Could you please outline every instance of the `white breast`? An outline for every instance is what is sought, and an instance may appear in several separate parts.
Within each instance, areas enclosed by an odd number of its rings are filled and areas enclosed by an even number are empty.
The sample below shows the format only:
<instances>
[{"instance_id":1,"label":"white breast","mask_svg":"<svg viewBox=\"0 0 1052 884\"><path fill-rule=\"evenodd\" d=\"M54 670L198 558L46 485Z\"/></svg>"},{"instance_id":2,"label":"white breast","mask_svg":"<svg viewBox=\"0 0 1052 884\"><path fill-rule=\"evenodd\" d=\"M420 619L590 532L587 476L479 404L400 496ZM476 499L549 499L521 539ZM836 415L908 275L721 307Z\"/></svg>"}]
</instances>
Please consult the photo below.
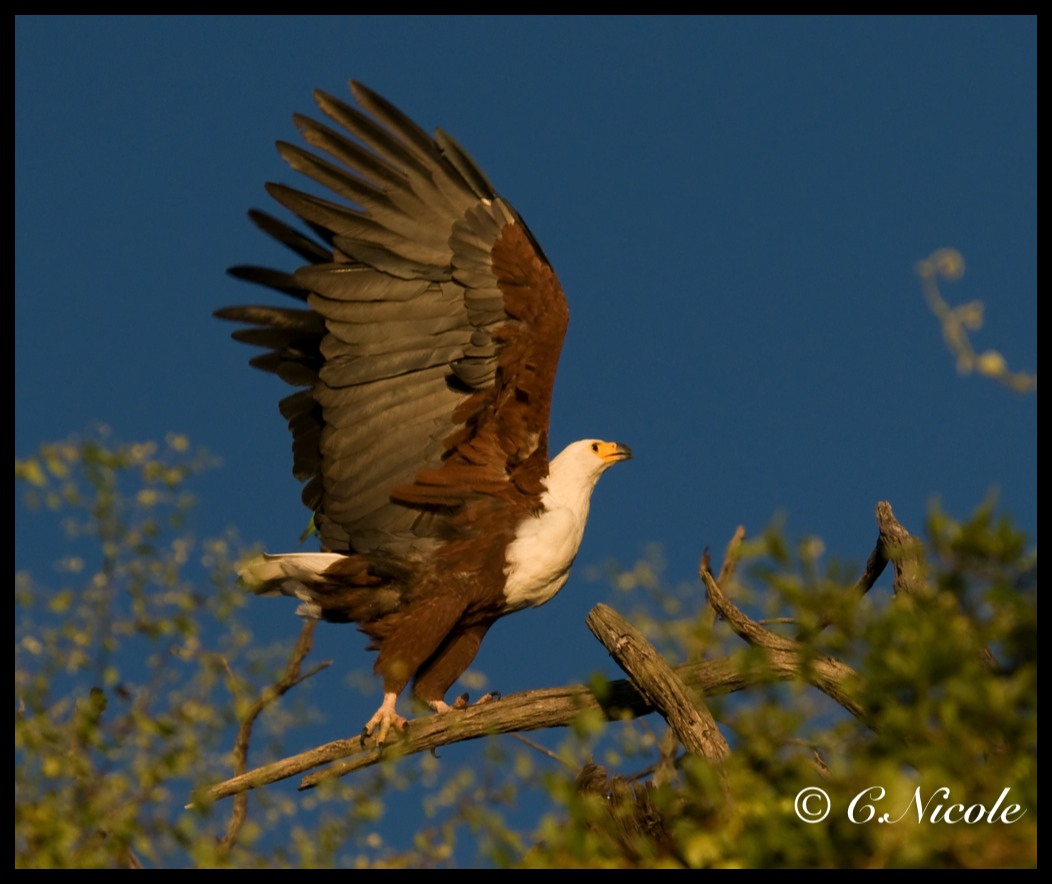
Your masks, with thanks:
<instances>
[{"instance_id":1,"label":"white breast","mask_svg":"<svg viewBox=\"0 0 1052 884\"><path fill-rule=\"evenodd\" d=\"M585 520L574 513L572 509L547 499L548 508L538 516L529 518L520 525L513 542L506 552L505 585L506 613L541 605L550 600L564 585L582 540Z\"/></svg>"},{"instance_id":2,"label":"white breast","mask_svg":"<svg viewBox=\"0 0 1052 884\"><path fill-rule=\"evenodd\" d=\"M613 463L614 459L604 460L596 446L605 444L594 440L583 440L571 444L551 461L542 502L544 510L537 516L528 518L518 528L515 538L506 551L505 584L506 613L543 604L551 599L564 585L581 543L589 511L591 495L600 474Z\"/></svg>"}]
</instances>

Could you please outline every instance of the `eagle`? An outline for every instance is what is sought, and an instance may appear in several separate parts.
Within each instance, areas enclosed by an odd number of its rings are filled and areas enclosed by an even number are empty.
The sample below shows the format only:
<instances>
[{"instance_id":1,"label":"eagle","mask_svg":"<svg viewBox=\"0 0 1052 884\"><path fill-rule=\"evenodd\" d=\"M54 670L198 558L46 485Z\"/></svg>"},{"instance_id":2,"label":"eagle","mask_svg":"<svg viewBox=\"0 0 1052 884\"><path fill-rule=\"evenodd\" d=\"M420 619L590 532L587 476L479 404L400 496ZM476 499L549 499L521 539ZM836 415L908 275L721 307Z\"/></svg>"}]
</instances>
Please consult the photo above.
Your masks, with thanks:
<instances>
[{"instance_id":1,"label":"eagle","mask_svg":"<svg viewBox=\"0 0 1052 884\"><path fill-rule=\"evenodd\" d=\"M456 141L440 129L432 137L386 100L356 81L350 83L357 107L318 90L313 97L331 125L298 115L293 119L311 150L278 141L285 162L326 191L323 197L271 182L267 192L301 222L297 227L256 209L248 215L261 230L297 256L300 266L291 273L247 264L229 269L233 276L281 293L299 303L293 306L238 306L217 310L215 316L243 324L232 338L265 350L249 362L299 389L279 401L292 437L293 468L321 544L321 552L259 556L242 566L239 577L254 592L296 597L300 616L356 625L368 638L385 696L361 733L383 744L391 730L408 727L395 705L406 686L436 713L451 709L444 695L473 660L488 629L499 617L546 603L563 587L581 543L593 490L602 472L633 455L626 445L593 439L575 442L549 460L549 423L554 379L569 316L565 296L547 257L521 218Z\"/></svg>"}]
</instances>

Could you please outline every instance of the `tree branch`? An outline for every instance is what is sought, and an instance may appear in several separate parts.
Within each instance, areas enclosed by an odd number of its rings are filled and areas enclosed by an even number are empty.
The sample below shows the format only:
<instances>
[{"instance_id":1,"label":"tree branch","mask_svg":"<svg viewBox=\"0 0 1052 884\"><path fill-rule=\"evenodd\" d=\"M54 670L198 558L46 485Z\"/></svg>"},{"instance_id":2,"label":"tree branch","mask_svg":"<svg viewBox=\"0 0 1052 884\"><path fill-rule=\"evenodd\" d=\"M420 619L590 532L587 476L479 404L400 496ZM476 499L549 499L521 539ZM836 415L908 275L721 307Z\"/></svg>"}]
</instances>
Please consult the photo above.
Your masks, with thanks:
<instances>
[{"instance_id":1,"label":"tree branch","mask_svg":"<svg viewBox=\"0 0 1052 884\"><path fill-rule=\"evenodd\" d=\"M893 589L898 598L915 600L929 596L935 591L928 581L923 545L906 530L895 518L889 503L879 502L876 509L880 535L886 558L892 562L895 570ZM977 650L984 664L992 670L997 670L1000 666L990 649L977 641Z\"/></svg>"},{"instance_id":2,"label":"tree branch","mask_svg":"<svg viewBox=\"0 0 1052 884\"><path fill-rule=\"evenodd\" d=\"M769 667L778 678L803 678L831 698L857 718L869 724L864 709L852 696L850 683L858 677L852 668L834 658L815 654L805 645L795 640L767 630L740 611L723 593L716 581L708 571L702 570L701 576L706 586L710 603L722 619L728 623L736 634L750 645L765 650Z\"/></svg>"},{"instance_id":3,"label":"tree branch","mask_svg":"<svg viewBox=\"0 0 1052 884\"><path fill-rule=\"evenodd\" d=\"M893 590L897 596L910 596L927 591L926 569L922 546L896 519L888 502L882 501L877 504L876 514L879 530L879 540L885 559L892 562L895 574L893 582Z\"/></svg>"},{"instance_id":4,"label":"tree branch","mask_svg":"<svg viewBox=\"0 0 1052 884\"><path fill-rule=\"evenodd\" d=\"M373 746L362 747L359 734L345 740L338 740L261 767L212 786L197 796L197 800L206 804L328 765L326 769L303 778L299 788L308 789L327 779L341 776L393 757L409 755L491 735L570 726L577 716L591 711L613 721L644 716L656 710L628 680L606 682L597 690L583 684L516 693L495 701L413 720L400 740L381 749ZM803 677L802 666L796 655L770 651L764 661L746 662L728 659L702 661L673 668L687 686L703 696L735 692L776 680L788 680ZM827 687L850 676L843 669L821 658L807 661L807 666ZM840 693L846 696L847 686L841 684Z\"/></svg>"},{"instance_id":5,"label":"tree branch","mask_svg":"<svg viewBox=\"0 0 1052 884\"><path fill-rule=\"evenodd\" d=\"M685 683L638 630L608 606L600 604L593 608L586 619L587 626L609 652L642 695L663 717L689 752L706 758L718 766L722 764L731 752L720 732L713 717L703 702L692 697Z\"/></svg>"},{"instance_id":6,"label":"tree branch","mask_svg":"<svg viewBox=\"0 0 1052 884\"><path fill-rule=\"evenodd\" d=\"M397 741L384 747L362 746L360 736L354 735L237 775L206 790L197 799L207 803L305 773L299 787L304 790L390 758L418 753L486 736L568 726L583 712L598 712L608 720L641 717L659 710L688 750L717 762L726 758L729 750L708 710L689 695L691 690L699 697L733 692L777 680L806 680L860 720L872 726L861 704L854 697L855 670L835 658L816 654L805 644L767 629L744 614L724 594L717 579L709 572L707 556L700 571L712 610L748 644L765 652L761 659L745 661L726 658L670 667L628 623L604 605L595 607L587 623L631 678L606 683L597 690L581 685L523 692L502 699L414 720ZM896 564L896 592L907 595L922 587L923 565L916 562L913 540L892 515L890 505L882 502L877 508L879 539L856 586L863 595L873 586L889 561ZM731 577L735 568L744 531L740 526L727 547L720 579Z\"/></svg>"}]
</instances>

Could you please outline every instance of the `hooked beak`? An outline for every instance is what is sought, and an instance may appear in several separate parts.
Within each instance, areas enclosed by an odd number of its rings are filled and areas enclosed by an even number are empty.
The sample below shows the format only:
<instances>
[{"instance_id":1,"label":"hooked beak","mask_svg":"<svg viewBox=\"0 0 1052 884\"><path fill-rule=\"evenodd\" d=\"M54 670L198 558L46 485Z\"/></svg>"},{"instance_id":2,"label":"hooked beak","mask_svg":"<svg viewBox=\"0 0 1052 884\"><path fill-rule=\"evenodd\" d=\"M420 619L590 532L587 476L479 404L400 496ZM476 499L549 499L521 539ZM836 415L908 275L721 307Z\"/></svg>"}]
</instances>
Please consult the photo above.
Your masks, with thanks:
<instances>
[{"instance_id":1,"label":"hooked beak","mask_svg":"<svg viewBox=\"0 0 1052 884\"><path fill-rule=\"evenodd\" d=\"M596 449L597 454L605 464L609 465L621 461L631 459L633 455L631 449L626 445L614 442L601 442Z\"/></svg>"}]
</instances>

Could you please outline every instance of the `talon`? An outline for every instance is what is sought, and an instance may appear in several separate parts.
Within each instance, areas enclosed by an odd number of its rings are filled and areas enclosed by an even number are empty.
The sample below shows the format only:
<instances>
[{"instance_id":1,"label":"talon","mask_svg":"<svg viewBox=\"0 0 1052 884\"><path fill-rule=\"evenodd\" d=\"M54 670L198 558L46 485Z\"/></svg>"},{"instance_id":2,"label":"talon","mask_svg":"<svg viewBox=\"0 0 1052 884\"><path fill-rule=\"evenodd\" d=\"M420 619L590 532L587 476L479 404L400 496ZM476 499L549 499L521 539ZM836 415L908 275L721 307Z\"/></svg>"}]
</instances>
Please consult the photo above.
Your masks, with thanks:
<instances>
[{"instance_id":1,"label":"talon","mask_svg":"<svg viewBox=\"0 0 1052 884\"><path fill-rule=\"evenodd\" d=\"M381 706L364 727L361 736L361 744L364 749L366 739L376 730L376 744L381 747L385 744L388 735L392 727L397 731L404 733L408 730L408 720L397 713L395 707L397 693L389 692L384 695L384 700Z\"/></svg>"},{"instance_id":2,"label":"talon","mask_svg":"<svg viewBox=\"0 0 1052 884\"><path fill-rule=\"evenodd\" d=\"M442 699L427 701L428 706L437 714L443 713L454 710L461 710L468 707L469 703L469 693L464 693L457 697L451 706Z\"/></svg>"},{"instance_id":3,"label":"talon","mask_svg":"<svg viewBox=\"0 0 1052 884\"><path fill-rule=\"evenodd\" d=\"M452 704L448 704L443 700L431 700L427 703L433 711L438 714L456 710L461 710L500 699L502 695L498 692L489 692L471 704L468 693L463 693L456 698Z\"/></svg>"}]
</instances>

